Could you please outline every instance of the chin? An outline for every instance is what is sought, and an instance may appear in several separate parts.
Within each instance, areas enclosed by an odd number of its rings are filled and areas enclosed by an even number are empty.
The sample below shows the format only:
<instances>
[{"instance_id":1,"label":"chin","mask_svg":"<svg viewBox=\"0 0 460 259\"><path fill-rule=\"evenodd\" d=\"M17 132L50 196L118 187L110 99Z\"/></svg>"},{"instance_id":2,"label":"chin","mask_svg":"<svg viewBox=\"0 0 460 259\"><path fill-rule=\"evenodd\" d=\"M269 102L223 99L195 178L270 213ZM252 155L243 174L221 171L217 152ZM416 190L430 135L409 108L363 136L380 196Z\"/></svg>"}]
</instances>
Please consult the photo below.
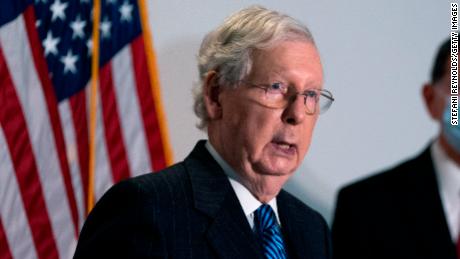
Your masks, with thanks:
<instances>
[{"instance_id":1,"label":"chin","mask_svg":"<svg viewBox=\"0 0 460 259\"><path fill-rule=\"evenodd\" d=\"M296 168L296 167L288 165L284 165L274 164L271 163L267 164L262 163L256 166L256 172L257 172L262 175L281 176L288 176L292 175Z\"/></svg>"},{"instance_id":2,"label":"chin","mask_svg":"<svg viewBox=\"0 0 460 259\"><path fill-rule=\"evenodd\" d=\"M290 175L294 172L298 165L298 163L297 163L291 159L277 158L268 161L267 166L268 171L273 173L273 174L282 176L283 175Z\"/></svg>"}]
</instances>

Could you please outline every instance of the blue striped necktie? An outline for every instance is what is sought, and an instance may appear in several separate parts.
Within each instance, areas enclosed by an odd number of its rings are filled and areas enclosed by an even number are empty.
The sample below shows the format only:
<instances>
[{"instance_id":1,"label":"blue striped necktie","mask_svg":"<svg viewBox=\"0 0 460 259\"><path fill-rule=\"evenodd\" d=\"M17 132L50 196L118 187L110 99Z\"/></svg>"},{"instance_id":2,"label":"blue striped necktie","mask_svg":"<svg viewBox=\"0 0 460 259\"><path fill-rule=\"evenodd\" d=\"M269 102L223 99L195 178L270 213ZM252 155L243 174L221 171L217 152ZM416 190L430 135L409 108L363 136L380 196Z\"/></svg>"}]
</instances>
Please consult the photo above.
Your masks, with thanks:
<instances>
[{"instance_id":1,"label":"blue striped necktie","mask_svg":"<svg viewBox=\"0 0 460 259\"><path fill-rule=\"evenodd\" d=\"M279 224L278 223L275 214L269 205L263 203L255 212L255 216L254 221L256 233L257 233L260 239L265 257L269 259L283 259L287 257L283 240Z\"/></svg>"}]
</instances>

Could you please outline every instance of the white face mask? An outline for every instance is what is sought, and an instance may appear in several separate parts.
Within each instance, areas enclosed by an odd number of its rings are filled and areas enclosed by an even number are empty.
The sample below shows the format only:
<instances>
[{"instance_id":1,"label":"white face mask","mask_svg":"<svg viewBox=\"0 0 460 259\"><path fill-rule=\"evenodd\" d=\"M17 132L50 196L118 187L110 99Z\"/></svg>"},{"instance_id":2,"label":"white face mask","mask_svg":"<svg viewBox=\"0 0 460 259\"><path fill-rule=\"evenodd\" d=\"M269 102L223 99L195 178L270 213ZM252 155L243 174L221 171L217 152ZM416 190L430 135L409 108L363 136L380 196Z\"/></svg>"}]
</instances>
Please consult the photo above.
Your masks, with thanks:
<instances>
[{"instance_id":1,"label":"white face mask","mask_svg":"<svg viewBox=\"0 0 460 259\"><path fill-rule=\"evenodd\" d=\"M442 128L444 136L445 136L448 143L456 152L460 154L460 125L451 125L451 111L450 100L447 100L443 114L442 123Z\"/></svg>"}]
</instances>

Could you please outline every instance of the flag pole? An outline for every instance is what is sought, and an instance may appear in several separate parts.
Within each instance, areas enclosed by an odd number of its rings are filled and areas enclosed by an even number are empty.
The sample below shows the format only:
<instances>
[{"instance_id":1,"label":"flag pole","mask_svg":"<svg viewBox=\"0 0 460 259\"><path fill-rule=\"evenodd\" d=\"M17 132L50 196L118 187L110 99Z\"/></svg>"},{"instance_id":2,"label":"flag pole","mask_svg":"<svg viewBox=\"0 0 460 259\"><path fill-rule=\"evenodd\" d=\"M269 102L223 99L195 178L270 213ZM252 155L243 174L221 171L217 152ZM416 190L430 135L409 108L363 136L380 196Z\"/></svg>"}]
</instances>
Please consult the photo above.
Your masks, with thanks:
<instances>
[{"instance_id":1,"label":"flag pole","mask_svg":"<svg viewBox=\"0 0 460 259\"><path fill-rule=\"evenodd\" d=\"M93 18L92 41L91 73L90 105L90 121L89 144L89 169L88 182L87 213L89 213L94 206L94 187L95 177L96 155L96 130L97 102L99 66L99 47L100 37L99 33L100 17L101 5L100 0L94 0L93 5Z\"/></svg>"},{"instance_id":2,"label":"flag pole","mask_svg":"<svg viewBox=\"0 0 460 259\"><path fill-rule=\"evenodd\" d=\"M173 161L172 149L169 141L169 137L166 120L164 113L159 80L158 71L151 33L149 23L147 12L147 6L144 0L138 0L141 22L142 29L144 36L144 46L147 58L147 63L148 67L150 84L155 107L158 118L159 127L161 139L163 143L163 150L165 158L166 166L172 165Z\"/></svg>"}]
</instances>

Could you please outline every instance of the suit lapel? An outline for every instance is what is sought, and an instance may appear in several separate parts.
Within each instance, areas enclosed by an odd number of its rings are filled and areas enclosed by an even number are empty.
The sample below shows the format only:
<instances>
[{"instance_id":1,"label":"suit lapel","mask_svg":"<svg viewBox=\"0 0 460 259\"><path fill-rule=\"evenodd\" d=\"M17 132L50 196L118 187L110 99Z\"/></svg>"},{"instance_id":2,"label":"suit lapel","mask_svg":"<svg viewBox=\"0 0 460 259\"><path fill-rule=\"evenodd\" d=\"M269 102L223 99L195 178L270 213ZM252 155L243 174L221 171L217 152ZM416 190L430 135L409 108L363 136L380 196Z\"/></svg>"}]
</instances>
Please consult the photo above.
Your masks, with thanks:
<instances>
[{"instance_id":1,"label":"suit lapel","mask_svg":"<svg viewBox=\"0 0 460 259\"><path fill-rule=\"evenodd\" d=\"M207 230L206 236L208 241L220 258L263 258L254 235L251 230L243 211L226 175L204 146L205 141L200 141L192 152L185 161L191 181L195 208L210 217L210 223Z\"/></svg>"},{"instance_id":2,"label":"suit lapel","mask_svg":"<svg viewBox=\"0 0 460 259\"><path fill-rule=\"evenodd\" d=\"M222 207L221 209L214 219L214 221L210 224L207 235L208 240L222 258L262 258L261 249L256 240L255 236L250 228L239 203L235 198L231 197L235 194L226 196L229 197L222 203Z\"/></svg>"},{"instance_id":3,"label":"suit lapel","mask_svg":"<svg viewBox=\"0 0 460 259\"><path fill-rule=\"evenodd\" d=\"M308 248L310 243L308 239L309 234L309 222L303 217L299 215L297 210L290 201L289 196L283 189L277 197L277 203L283 236L287 245L288 254L290 258L314 258L308 252L313 250Z\"/></svg>"},{"instance_id":4,"label":"suit lapel","mask_svg":"<svg viewBox=\"0 0 460 259\"><path fill-rule=\"evenodd\" d=\"M421 249L426 249L426 254L430 254L435 258L456 258L455 247L451 239L439 192L437 180L433 165L429 147L420 156L414 159L413 173L408 179L408 188L410 191L407 199L409 219L415 223L415 233L414 238L418 237L421 243Z\"/></svg>"}]
</instances>

